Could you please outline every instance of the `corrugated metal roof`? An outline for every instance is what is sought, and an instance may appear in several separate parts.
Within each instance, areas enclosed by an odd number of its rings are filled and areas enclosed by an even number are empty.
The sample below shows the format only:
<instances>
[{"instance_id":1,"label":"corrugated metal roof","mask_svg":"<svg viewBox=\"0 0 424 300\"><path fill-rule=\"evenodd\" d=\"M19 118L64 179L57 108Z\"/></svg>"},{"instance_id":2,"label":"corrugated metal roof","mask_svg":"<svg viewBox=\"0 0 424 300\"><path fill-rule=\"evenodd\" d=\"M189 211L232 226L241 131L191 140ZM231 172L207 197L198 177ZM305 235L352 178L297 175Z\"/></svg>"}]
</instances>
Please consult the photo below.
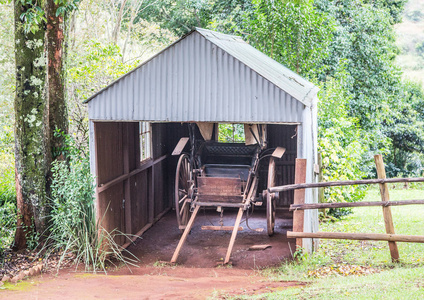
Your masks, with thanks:
<instances>
[{"instance_id":1,"label":"corrugated metal roof","mask_svg":"<svg viewBox=\"0 0 424 300\"><path fill-rule=\"evenodd\" d=\"M218 33L198 28L156 55L152 58L87 100L89 107L89 119L94 120L129 121L134 120L183 122L190 121L221 122L280 122L295 123L302 122L302 114L305 106L316 96L317 88L302 78L247 44L238 37Z\"/></svg>"},{"instance_id":2,"label":"corrugated metal roof","mask_svg":"<svg viewBox=\"0 0 424 300\"><path fill-rule=\"evenodd\" d=\"M224 34L200 28L196 28L197 33L198 32L207 39L240 61L248 66L262 76L292 96L306 105L309 105L320 89L302 77L266 55L244 41L241 37Z\"/></svg>"}]
</instances>

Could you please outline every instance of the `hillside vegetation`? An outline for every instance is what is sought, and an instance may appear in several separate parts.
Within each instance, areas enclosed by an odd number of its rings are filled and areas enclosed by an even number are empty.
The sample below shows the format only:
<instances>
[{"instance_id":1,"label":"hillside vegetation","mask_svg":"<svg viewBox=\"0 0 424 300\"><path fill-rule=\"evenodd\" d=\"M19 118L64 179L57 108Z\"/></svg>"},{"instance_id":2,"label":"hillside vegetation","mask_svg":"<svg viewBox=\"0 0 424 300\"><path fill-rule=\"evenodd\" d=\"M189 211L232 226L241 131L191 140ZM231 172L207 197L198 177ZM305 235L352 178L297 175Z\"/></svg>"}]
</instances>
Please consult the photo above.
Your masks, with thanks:
<instances>
[{"instance_id":1,"label":"hillside vegetation","mask_svg":"<svg viewBox=\"0 0 424 300\"><path fill-rule=\"evenodd\" d=\"M409 0L405 6L405 10L403 14L403 21L395 26L397 35L397 43L401 51L397 58L397 62L404 72L404 77L418 81L424 84L424 1L420 0Z\"/></svg>"}]
</instances>

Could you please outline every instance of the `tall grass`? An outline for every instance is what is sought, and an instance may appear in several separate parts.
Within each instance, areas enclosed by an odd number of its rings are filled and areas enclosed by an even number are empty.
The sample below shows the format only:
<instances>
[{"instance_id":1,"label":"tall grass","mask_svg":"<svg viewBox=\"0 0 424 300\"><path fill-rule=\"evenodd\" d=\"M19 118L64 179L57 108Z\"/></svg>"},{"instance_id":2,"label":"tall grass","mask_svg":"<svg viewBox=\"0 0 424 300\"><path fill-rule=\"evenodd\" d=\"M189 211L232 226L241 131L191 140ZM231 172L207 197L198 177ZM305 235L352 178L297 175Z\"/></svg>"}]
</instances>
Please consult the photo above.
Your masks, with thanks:
<instances>
[{"instance_id":1,"label":"tall grass","mask_svg":"<svg viewBox=\"0 0 424 300\"><path fill-rule=\"evenodd\" d=\"M84 151L77 148L72 138L67 135L67 147L63 150L67 160L54 162L52 169L51 200L52 206L50 234L47 240L48 252L62 252L59 265L66 259L72 258L77 268L82 263L87 271L106 271L107 263L114 263L134 264L136 258L130 255L123 256L122 247L115 242L115 236L121 234L116 230L109 232L103 228L97 220L95 213L94 200L94 181L90 171L89 160Z\"/></svg>"}]
</instances>

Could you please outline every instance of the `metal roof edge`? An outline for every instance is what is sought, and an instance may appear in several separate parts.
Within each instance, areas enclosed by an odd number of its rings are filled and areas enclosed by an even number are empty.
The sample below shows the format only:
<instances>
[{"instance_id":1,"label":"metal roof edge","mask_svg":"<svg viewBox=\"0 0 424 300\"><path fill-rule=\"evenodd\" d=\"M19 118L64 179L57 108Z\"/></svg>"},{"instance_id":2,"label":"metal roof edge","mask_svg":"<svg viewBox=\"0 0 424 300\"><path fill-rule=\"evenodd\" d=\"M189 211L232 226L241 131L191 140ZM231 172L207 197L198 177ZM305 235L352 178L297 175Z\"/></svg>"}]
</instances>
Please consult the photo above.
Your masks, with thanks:
<instances>
[{"instance_id":1,"label":"metal roof edge","mask_svg":"<svg viewBox=\"0 0 424 300\"><path fill-rule=\"evenodd\" d=\"M113 86L114 85L119 81L124 78L128 76L161 54L166 51L180 42L188 36L197 31L198 33L197 28L192 30L186 34L157 53L152 56L132 70L128 72L116 79L106 86L82 102L84 105L92 100L97 96Z\"/></svg>"},{"instance_id":2,"label":"metal roof edge","mask_svg":"<svg viewBox=\"0 0 424 300\"><path fill-rule=\"evenodd\" d=\"M313 85L313 86L305 96L304 99L304 101L306 101L310 104L307 106L310 106L312 104L313 100L317 95L320 89L320 88L315 85ZM304 103L306 105L303 101L300 102Z\"/></svg>"},{"instance_id":3,"label":"metal roof edge","mask_svg":"<svg viewBox=\"0 0 424 300\"><path fill-rule=\"evenodd\" d=\"M246 44L250 45L239 36L230 34L226 34L219 32L211 30L198 27L195 27L195 31L196 31L200 34L205 38L208 39L208 37L205 33L212 35L215 37L220 37L233 38L233 40L236 40L245 44Z\"/></svg>"},{"instance_id":4,"label":"metal roof edge","mask_svg":"<svg viewBox=\"0 0 424 300\"><path fill-rule=\"evenodd\" d=\"M313 85L306 95L301 99L290 94L293 98L297 100L306 106L310 106L319 89L317 86L302 76L291 70L284 65L273 59L249 44L245 41L239 36L227 34L222 33L206 29L196 27L195 30L207 40L215 45L230 56L235 57L235 56L225 49L219 45L210 40L209 36L205 35L206 32L216 38L233 38L232 42L240 42L248 46L262 54L268 58L274 61L291 73L301 78L307 83ZM269 77L250 65L244 61L239 58L241 57L236 57L237 61L238 60L253 71L266 80L270 82L280 89L287 93L288 93L286 89L278 82ZM287 77L286 73L281 75ZM229 39L226 40L230 41Z\"/></svg>"}]
</instances>

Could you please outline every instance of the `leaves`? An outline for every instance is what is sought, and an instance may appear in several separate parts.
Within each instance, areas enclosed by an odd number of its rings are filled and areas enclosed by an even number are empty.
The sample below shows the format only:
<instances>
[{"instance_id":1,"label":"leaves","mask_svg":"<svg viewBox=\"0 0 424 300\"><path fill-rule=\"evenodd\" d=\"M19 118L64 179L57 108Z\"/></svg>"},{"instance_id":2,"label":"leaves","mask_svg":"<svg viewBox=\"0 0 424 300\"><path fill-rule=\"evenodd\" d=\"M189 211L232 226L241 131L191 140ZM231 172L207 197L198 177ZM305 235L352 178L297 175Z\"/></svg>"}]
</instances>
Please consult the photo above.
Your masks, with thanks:
<instances>
[{"instance_id":1,"label":"leaves","mask_svg":"<svg viewBox=\"0 0 424 300\"><path fill-rule=\"evenodd\" d=\"M369 266L352 265L346 264L336 264L334 265L330 265L321 267L315 270L309 271L308 270L307 277L320 278L330 276L361 276L373 274L380 272L381 271Z\"/></svg>"},{"instance_id":2,"label":"leaves","mask_svg":"<svg viewBox=\"0 0 424 300\"><path fill-rule=\"evenodd\" d=\"M325 13L315 9L312 1L284 1L262 0L255 0L253 12L245 15L245 26L247 31L251 33L247 38L251 44L274 59L285 65L292 70L302 75L312 78L324 71L325 65L321 63L328 55L328 49L334 28L332 19Z\"/></svg>"}]
</instances>

